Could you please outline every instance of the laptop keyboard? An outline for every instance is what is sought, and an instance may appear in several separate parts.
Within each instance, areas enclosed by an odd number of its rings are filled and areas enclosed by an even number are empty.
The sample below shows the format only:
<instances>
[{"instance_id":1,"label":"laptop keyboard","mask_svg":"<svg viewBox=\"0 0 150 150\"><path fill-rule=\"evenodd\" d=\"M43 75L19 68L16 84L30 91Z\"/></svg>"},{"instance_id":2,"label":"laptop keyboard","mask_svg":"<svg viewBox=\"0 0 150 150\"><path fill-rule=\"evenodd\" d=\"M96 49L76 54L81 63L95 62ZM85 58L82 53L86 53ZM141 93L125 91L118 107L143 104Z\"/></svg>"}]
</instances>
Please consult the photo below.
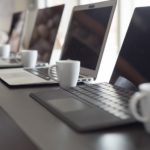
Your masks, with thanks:
<instances>
[{"instance_id":1,"label":"laptop keyboard","mask_svg":"<svg viewBox=\"0 0 150 150\"><path fill-rule=\"evenodd\" d=\"M46 80L50 80L50 78L48 74L48 72L49 68L47 67L42 67L44 68L39 68L25 69L25 70L29 72L42 78ZM54 69L51 71L53 72L53 76L57 77L56 76L56 70Z\"/></svg>"},{"instance_id":2,"label":"laptop keyboard","mask_svg":"<svg viewBox=\"0 0 150 150\"><path fill-rule=\"evenodd\" d=\"M78 86L73 88L65 89L66 90L70 93L76 96L80 100L84 101L102 109L112 114L121 119L127 119L131 117L130 112L128 106L128 100L129 100L131 96L135 91L131 91L106 83L102 83L100 84L86 84Z\"/></svg>"},{"instance_id":3,"label":"laptop keyboard","mask_svg":"<svg viewBox=\"0 0 150 150\"><path fill-rule=\"evenodd\" d=\"M17 58L5 59L3 57L2 61L3 60L10 63L20 63L21 61L22 60Z\"/></svg>"},{"instance_id":4,"label":"laptop keyboard","mask_svg":"<svg viewBox=\"0 0 150 150\"><path fill-rule=\"evenodd\" d=\"M49 68L47 67L40 68L36 67L38 68L30 68L32 69L26 68L25 70L33 74L42 78L46 80L50 80L50 78L48 72ZM90 77L85 77L80 75L79 78L78 82L87 82L85 81L89 82L93 79ZM54 79L57 79L56 68L53 68L52 72L54 77L56 78Z\"/></svg>"}]
</instances>

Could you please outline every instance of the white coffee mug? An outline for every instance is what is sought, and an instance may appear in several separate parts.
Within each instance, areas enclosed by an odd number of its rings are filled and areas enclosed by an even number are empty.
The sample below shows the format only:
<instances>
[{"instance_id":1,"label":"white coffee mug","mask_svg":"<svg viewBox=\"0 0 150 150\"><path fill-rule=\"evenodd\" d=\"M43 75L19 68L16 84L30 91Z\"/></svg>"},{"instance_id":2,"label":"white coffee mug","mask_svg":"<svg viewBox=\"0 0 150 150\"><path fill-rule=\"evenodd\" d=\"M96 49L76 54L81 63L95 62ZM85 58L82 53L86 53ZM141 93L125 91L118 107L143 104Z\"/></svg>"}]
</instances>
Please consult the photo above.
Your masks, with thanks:
<instances>
[{"instance_id":1,"label":"white coffee mug","mask_svg":"<svg viewBox=\"0 0 150 150\"><path fill-rule=\"evenodd\" d=\"M34 68L35 67L37 62L38 52L37 50L22 50L21 53L21 58L23 66L29 68Z\"/></svg>"},{"instance_id":2,"label":"white coffee mug","mask_svg":"<svg viewBox=\"0 0 150 150\"><path fill-rule=\"evenodd\" d=\"M140 91L135 93L131 98L130 101L130 108L131 112L135 118L139 121L144 123L146 129L150 134L150 83L144 83L139 85L139 89ZM142 113L139 113L138 107L139 105L137 104L140 104L140 112Z\"/></svg>"},{"instance_id":3,"label":"white coffee mug","mask_svg":"<svg viewBox=\"0 0 150 150\"><path fill-rule=\"evenodd\" d=\"M3 44L5 45L0 45L0 57L6 59L10 57L10 52L11 48L9 44Z\"/></svg>"},{"instance_id":4,"label":"white coffee mug","mask_svg":"<svg viewBox=\"0 0 150 150\"><path fill-rule=\"evenodd\" d=\"M79 77L80 69L80 61L70 60L61 60L56 62L56 65L51 66L49 69L49 74L50 78L59 83L60 86L66 88L70 87L74 87L78 84L77 83ZM57 77L59 79L56 79L53 75L53 68L56 67Z\"/></svg>"}]
</instances>

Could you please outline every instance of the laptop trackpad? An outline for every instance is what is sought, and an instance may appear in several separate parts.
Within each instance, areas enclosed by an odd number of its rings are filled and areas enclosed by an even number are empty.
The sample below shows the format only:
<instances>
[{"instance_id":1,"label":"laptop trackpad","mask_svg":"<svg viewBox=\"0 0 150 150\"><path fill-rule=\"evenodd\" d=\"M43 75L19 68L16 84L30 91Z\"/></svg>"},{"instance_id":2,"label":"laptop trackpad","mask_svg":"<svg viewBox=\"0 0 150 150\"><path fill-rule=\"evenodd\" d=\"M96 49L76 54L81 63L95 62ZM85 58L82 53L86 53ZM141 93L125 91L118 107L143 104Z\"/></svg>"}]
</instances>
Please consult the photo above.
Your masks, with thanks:
<instances>
[{"instance_id":1,"label":"laptop trackpad","mask_svg":"<svg viewBox=\"0 0 150 150\"><path fill-rule=\"evenodd\" d=\"M75 111L89 108L90 106L87 105L81 102L80 101L70 97L68 98L64 98L58 99L48 100L47 103L48 103L59 111L64 112Z\"/></svg>"}]
</instances>

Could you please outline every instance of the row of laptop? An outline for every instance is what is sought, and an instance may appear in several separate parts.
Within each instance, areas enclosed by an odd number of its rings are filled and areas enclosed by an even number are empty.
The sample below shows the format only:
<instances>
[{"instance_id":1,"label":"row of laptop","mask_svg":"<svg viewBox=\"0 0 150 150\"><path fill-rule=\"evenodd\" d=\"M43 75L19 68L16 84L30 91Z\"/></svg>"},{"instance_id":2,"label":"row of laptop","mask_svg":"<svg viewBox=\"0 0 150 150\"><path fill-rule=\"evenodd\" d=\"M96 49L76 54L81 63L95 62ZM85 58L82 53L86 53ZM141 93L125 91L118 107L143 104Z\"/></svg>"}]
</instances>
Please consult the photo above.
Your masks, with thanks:
<instances>
[{"instance_id":1,"label":"row of laptop","mask_svg":"<svg viewBox=\"0 0 150 150\"><path fill-rule=\"evenodd\" d=\"M138 90L138 85L144 82L148 82L150 79L149 63L150 53L149 36L150 38L150 6L142 7L135 8L119 54L109 83L91 84L85 83L73 88L65 89L58 87L53 87L44 92L43 90L36 93L31 93L30 96L69 125L70 126L78 131L85 131L101 129L108 127L115 127L119 125L123 125L137 122L130 113L128 106L129 99L134 92ZM106 42L111 22L114 12L116 4L116 0L111 0L94 4L78 6L74 7L65 41L62 50L61 59L75 59L81 61L81 75L83 74L88 77L96 78L97 73L99 68ZM10 86L26 85L39 83L50 84L51 80L41 79L41 83L36 75L34 80L30 70L27 71L23 69L16 69L8 69L0 70L0 76L3 81ZM37 72L32 72L37 75Z\"/></svg>"},{"instance_id":2,"label":"row of laptop","mask_svg":"<svg viewBox=\"0 0 150 150\"><path fill-rule=\"evenodd\" d=\"M105 2L88 5L82 5L74 7L69 24L65 40L63 46L61 50L61 55L60 59L71 59L80 60L81 63L80 80L87 80L96 79L99 68L102 56L105 46L109 30L113 16L116 4L115 0L111 1ZM51 7L37 10L35 19L35 23L32 34L28 49L37 49L39 54L39 62L45 63L49 63L51 58L51 54L53 49L57 33L65 5L59 5L57 6ZM49 79L48 74L48 67L37 67L33 69L16 68L10 69L5 69L0 71L0 75L1 79L11 86L29 85L42 84L50 84L55 82ZM17 62L9 65L17 66Z\"/></svg>"},{"instance_id":3,"label":"row of laptop","mask_svg":"<svg viewBox=\"0 0 150 150\"><path fill-rule=\"evenodd\" d=\"M64 5L59 5L53 7L40 9L36 9L32 12L24 10L25 11L18 12L13 14L9 33L8 32L9 38L8 43L10 44L12 57L9 58L11 59L4 60L2 59L0 64L0 68L10 68L14 67L14 68L22 66L21 62L19 62L15 61L15 57L16 59L18 53L23 49L27 49L31 50L34 49L38 50L39 54L38 63L48 64L49 62L52 51L57 33L61 19L63 13L64 7ZM32 15L32 21L29 20ZM28 38L29 42L25 39ZM45 18L45 19L42 18L46 17Z\"/></svg>"}]
</instances>

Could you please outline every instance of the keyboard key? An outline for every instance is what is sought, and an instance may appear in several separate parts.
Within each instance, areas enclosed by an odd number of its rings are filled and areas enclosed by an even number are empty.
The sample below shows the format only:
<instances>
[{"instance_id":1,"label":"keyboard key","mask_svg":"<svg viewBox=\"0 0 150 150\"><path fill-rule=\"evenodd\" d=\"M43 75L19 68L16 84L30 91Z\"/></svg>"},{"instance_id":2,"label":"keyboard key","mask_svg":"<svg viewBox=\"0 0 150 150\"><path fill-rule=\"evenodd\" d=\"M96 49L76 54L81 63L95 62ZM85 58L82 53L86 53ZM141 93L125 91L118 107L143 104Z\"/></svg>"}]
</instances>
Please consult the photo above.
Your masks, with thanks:
<instances>
[{"instance_id":1,"label":"keyboard key","mask_svg":"<svg viewBox=\"0 0 150 150\"><path fill-rule=\"evenodd\" d=\"M79 98L78 99L82 101L87 102L108 112L121 119L128 119L130 116L130 112L128 108L128 101L131 96L134 92L134 91L123 90L122 88L114 86L110 84L106 83L101 83L103 84L86 84L71 88L66 90Z\"/></svg>"}]
</instances>

